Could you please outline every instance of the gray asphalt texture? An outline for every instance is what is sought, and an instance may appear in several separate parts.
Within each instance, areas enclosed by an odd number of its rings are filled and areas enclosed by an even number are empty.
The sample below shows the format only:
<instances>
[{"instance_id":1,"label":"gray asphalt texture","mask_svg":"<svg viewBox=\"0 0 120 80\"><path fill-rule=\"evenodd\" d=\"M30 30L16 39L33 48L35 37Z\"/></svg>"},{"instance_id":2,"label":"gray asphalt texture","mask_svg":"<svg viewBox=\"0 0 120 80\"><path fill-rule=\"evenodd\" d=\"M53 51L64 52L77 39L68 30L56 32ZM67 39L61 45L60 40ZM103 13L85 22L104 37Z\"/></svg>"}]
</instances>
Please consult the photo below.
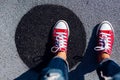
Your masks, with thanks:
<instances>
[{"instance_id":1,"label":"gray asphalt texture","mask_svg":"<svg viewBox=\"0 0 120 80\"><path fill-rule=\"evenodd\" d=\"M111 22L115 30L115 40L113 48L113 53L111 57L113 60L119 64L120 64L120 57L119 53L120 47L120 39L119 41L120 35L120 27L119 29L120 23L120 0L0 0L0 80L12 80L20 75L29 69L23 62L20 58L17 51L15 44L15 40L14 39L15 35L15 31L19 22L24 15L25 14L32 8L35 6L43 4L52 4L61 5L70 9L71 10L79 17L83 24L84 25L87 37L86 36L87 44L86 49L89 44L92 34L93 30L96 25L102 21L107 20ZM92 58L93 53L92 55L91 53L87 56L86 54L83 60L85 60L83 66L82 63L78 65L77 70L73 75L72 77L73 79L71 80L99 80L95 70L96 62L94 58ZM93 68L89 70L89 67L92 67L93 65ZM80 77L84 75L84 76L83 79ZM87 60L89 63L90 64L87 64ZM79 73L82 72L83 72L83 74Z\"/></svg>"}]
</instances>

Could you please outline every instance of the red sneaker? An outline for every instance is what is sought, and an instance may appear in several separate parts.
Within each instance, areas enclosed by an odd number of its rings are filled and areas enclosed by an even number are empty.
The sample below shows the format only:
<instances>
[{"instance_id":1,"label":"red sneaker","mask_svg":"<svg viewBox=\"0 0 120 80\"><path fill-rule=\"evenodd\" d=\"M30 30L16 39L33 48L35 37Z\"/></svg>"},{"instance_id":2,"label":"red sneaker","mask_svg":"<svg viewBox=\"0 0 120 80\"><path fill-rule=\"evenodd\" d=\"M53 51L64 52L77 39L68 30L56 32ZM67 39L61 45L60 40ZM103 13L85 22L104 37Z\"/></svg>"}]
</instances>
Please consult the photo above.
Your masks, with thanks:
<instances>
[{"instance_id":1,"label":"red sneaker","mask_svg":"<svg viewBox=\"0 0 120 80\"><path fill-rule=\"evenodd\" d=\"M99 52L100 53L104 53L104 52L110 55L112 52L112 48L114 40L114 30L111 24L112 23L107 22L109 21L104 21L99 25L97 33L97 39L98 39L97 43L98 43L96 47L95 46L94 50Z\"/></svg>"},{"instance_id":2,"label":"red sneaker","mask_svg":"<svg viewBox=\"0 0 120 80\"><path fill-rule=\"evenodd\" d=\"M67 52L67 48L69 33L69 28L67 22L63 20L59 20L56 24L53 29L52 38L54 42L54 44L52 48L51 47L51 52L55 53L58 52Z\"/></svg>"}]
</instances>

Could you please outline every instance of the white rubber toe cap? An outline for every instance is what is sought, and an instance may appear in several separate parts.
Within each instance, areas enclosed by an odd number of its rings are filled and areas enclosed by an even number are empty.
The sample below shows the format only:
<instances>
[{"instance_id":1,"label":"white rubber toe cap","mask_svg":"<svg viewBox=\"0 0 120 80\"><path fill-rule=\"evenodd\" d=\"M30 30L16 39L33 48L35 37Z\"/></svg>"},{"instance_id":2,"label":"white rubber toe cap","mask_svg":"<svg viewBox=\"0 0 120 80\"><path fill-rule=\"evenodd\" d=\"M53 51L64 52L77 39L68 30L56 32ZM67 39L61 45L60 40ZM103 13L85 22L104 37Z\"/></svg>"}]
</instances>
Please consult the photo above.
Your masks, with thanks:
<instances>
[{"instance_id":1,"label":"white rubber toe cap","mask_svg":"<svg viewBox=\"0 0 120 80\"><path fill-rule=\"evenodd\" d=\"M113 28L110 22L106 21L103 21L100 25L100 30L113 30Z\"/></svg>"},{"instance_id":2,"label":"white rubber toe cap","mask_svg":"<svg viewBox=\"0 0 120 80\"><path fill-rule=\"evenodd\" d=\"M62 20L59 20L56 24L55 28L62 29L68 29L68 25L66 21Z\"/></svg>"}]
</instances>

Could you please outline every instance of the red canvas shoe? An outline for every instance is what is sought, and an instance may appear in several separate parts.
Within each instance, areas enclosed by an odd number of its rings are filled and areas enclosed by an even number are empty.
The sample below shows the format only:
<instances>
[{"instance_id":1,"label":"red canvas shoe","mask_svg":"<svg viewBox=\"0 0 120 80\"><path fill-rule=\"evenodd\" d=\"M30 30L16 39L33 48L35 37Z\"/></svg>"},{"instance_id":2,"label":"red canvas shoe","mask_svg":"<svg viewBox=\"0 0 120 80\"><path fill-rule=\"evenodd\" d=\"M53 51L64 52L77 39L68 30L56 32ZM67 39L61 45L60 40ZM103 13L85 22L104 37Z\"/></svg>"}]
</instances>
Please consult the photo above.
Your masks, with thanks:
<instances>
[{"instance_id":1,"label":"red canvas shoe","mask_svg":"<svg viewBox=\"0 0 120 80\"><path fill-rule=\"evenodd\" d=\"M108 22L108 21L104 21L99 25L97 33L97 37L98 41L97 39L97 45L94 49L94 50L99 52L100 53L104 53L104 52L110 55L112 52L112 48L114 40L114 30L111 24L111 23Z\"/></svg>"},{"instance_id":2,"label":"red canvas shoe","mask_svg":"<svg viewBox=\"0 0 120 80\"><path fill-rule=\"evenodd\" d=\"M69 28L67 22L63 20L59 20L56 24L53 29L52 37L54 44L53 42L53 47L51 48L51 52L55 53L58 52L67 52L67 48L69 33Z\"/></svg>"}]
</instances>

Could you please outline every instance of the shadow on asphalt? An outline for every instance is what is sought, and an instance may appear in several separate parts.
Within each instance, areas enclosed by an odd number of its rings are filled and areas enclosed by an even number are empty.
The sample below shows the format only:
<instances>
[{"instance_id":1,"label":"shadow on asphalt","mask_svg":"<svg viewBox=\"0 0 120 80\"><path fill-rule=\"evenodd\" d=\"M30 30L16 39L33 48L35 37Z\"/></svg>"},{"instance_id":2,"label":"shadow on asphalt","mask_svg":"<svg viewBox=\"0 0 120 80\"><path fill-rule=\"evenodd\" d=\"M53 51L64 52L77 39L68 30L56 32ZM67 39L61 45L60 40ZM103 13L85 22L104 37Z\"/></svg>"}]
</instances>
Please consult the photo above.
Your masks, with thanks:
<instances>
[{"instance_id":1,"label":"shadow on asphalt","mask_svg":"<svg viewBox=\"0 0 120 80\"><path fill-rule=\"evenodd\" d=\"M49 39L52 27L53 27L58 20L63 20L67 21L70 28L70 34L68 48L68 60L70 68L71 68L82 59L84 50L86 45L86 35L83 24L82 23L78 17L70 10L69 9L62 6L56 5L41 5L33 8L27 13L23 16L17 27L15 35L15 41L17 49L18 52L21 58L26 65L30 68L34 67L39 64L43 62L44 63L48 63L53 56L50 55L52 55L50 51L51 45L51 40Z\"/></svg>"},{"instance_id":2,"label":"shadow on asphalt","mask_svg":"<svg viewBox=\"0 0 120 80\"><path fill-rule=\"evenodd\" d=\"M82 23L78 17L70 10L69 9L62 6L56 5L49 5L45 4L47 5L42 5L34 7L23 16L17 27L15 35L15 41L18 53L19 53L20 57L26 65L30 68L31 68L30 70L26 72L18 78L16 79L19 80L35 80L34 78L39 76L39 74L44 67L46 67L49 62L54 56L55 55L51 54L50 49L52 44L51 43L51 32L52 28L58 20L64 20L68 23L70 30L70 34L68 48L68 61L70 68L74 67L74 65L75 65L82 60L84 54L83 54L85 49L86 43L86 35L83 24Z\"/></svg>"},{"instance_id":3,"label":"shadow on asphalt","mask_svg":"<svg viewBox=\"0 0 120 80\"><path fill-rule=\"evenodd\" d=\"M86 74L91 72L95 70L96 70L98 64L97 63L97 56L94 50L94 48L96 44L96 34L97 28L99 24L95 26L92 33L90 40L88 44L88 46L86 50L85 54L82 61L81 62L77 67L77 68L69 73L69 80L85 80L84 78L84 74L85 76Z\"/></svg>"},{"instance_id":4,"label":"shadow on asphalt","mask_svg":"<svg viewBox=\"0 0 120 80\"><path fill-rule=\"evenodd\" d=\"M89 43L84 56L82 61L81 62L77 67L77 68L69 73L69 80L85 80L84 75L86 75L86 74L91 72L95 70L96 70L98 63L97 65L97 61L96 56L97 56L94 50L94 48L96 43L95 36L96 38L96 33L98 25L97 24L93 30L92 35L90 39ZM33 80L38 80L39 76L38 72L35 72L40 70L34 70L37 68L33 69L35 68L31 69L26 72L16 79L17 80L30 80L28 79ZM40 66L39 64L38 68Z\"/></svg>"}]
</instances>

